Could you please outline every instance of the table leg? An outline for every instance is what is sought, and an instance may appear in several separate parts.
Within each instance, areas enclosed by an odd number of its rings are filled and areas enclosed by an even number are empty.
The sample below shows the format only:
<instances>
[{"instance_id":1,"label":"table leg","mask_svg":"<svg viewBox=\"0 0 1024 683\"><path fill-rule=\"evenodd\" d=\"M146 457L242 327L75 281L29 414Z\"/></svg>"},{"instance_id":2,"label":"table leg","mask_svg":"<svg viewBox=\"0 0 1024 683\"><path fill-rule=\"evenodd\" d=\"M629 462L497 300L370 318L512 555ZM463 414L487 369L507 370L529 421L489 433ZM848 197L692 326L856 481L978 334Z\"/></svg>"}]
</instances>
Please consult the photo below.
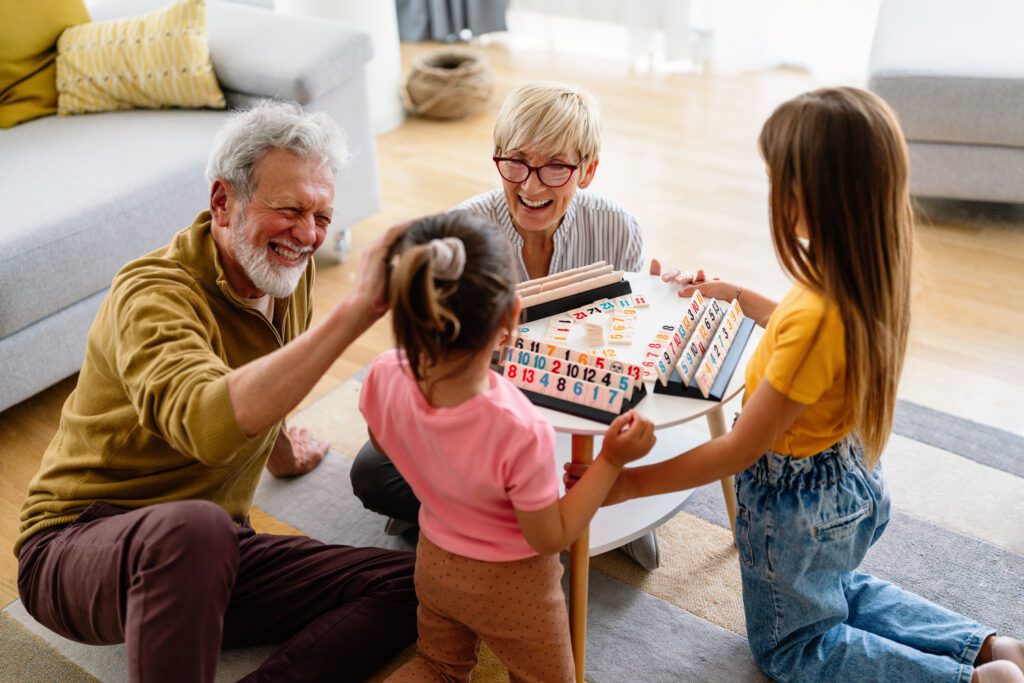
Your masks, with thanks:
<instances>
[{"instance_id":1,"label":"table leg","mask_svg":"<svg viewBox=\"0 0 1024 683\"><path fill-rule=\"evenodd\" d=\"M584 683L588 588L589 558L589 524L570 547L570 634L575 665L576 683ZM594 436L572 434L572 462L577 463L590 464L593 460Z\"/></svg>"},{"instance_id":2,"label":"table leg","mask_svg":"<svg viewBox=\"0 0 1024 683\"><path fill-rule=\"evenodd\" d=\"M735 535L736 500L734 476L730 475L720 480L720 481L730 524ZM727 430L723 408L719 405L707 413L707 420L712 438L716 438L725 434Z\"/></svg>"}]
</instances>

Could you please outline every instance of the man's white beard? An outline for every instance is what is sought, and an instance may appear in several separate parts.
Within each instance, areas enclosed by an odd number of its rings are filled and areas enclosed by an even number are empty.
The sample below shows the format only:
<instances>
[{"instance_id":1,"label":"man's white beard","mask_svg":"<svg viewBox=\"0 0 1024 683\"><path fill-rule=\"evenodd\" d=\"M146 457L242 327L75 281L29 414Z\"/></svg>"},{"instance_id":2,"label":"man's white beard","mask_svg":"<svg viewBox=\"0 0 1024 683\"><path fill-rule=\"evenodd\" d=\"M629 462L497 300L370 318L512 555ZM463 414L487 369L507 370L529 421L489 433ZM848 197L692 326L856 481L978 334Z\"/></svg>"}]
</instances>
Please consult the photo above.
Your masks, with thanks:
<instances>
[{"instance_id":1,"label":"man's white beard","mask_svg":"<svg viewBox=\"0 0 1024 683\"><path fill-rule=\"evenodd\" d=\"M308 254L296 261L294 265L289 267L275 265L270 262L268 253L269 245L265 244L262 248L250 243L244 236L234 241L235 256L248 277L256 288L276 298L287 298L293 293L304 271L309 258ZM237 235L242 236L249 232L244 228L245 222L244 216L239 216L239 229ZM301 252L303 248L290 242L290 240L276 240L289 248Z\"/></svg>"}]
</instances>

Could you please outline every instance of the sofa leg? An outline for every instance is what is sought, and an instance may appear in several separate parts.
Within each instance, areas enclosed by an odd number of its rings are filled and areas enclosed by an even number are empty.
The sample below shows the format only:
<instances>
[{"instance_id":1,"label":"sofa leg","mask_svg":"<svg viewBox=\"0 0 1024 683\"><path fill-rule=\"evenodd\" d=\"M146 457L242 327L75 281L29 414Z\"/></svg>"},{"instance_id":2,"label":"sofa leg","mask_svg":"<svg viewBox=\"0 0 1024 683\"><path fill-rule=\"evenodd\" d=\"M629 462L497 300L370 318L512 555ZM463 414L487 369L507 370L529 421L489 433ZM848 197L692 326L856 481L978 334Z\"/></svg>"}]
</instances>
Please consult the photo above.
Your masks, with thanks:
<instances>
[{"instance_id":1,"label":"sofa leg","mask_svg":"<svg viewBox=\"0 0 1024 683\"><path fill-rule=\"evenodd\" d=\"M342 263L346 260L351 250L351 228L348 226L340 226L335 229L333 225L329 230L324 242L320 249L316 252L318 257L322 257L332 262Z\"/></svg>"}]
</instances>

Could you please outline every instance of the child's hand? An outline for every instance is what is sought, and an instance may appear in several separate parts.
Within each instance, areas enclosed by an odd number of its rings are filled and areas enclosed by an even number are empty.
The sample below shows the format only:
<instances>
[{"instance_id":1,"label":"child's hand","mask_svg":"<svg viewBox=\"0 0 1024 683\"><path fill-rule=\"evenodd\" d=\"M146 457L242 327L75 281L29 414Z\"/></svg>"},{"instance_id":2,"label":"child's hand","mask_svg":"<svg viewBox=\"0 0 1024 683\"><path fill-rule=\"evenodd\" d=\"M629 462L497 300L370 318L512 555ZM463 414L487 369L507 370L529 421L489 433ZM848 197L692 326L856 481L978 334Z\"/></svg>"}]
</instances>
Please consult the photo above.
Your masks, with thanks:
<instances>
[{"instance_id":1,"label":"child's hand","mask_svg":"<svg viewBox=\"0 0 1024 683\"><path fill-rule=\"evenodd\" d=\"M613 505L629 500L635 497L631 491L628 476L633 471L629 468L625 468L620 473L605 499L602 503L602 507Z\"/></svg>"},{"instance_id":2,"label":"child's hand","mask_svg":"<svg viewBox=\"0 0 1024 683\"><path fill-rule=\"evenodd\" d=\"M568 462L563 465L564 472L563 475L563 481L566 491L570 490L580 479L591 465L582 463Z\"/></svg>"},{"instance_id":3,"label":"child's hand","mask_svg":"<svg viewBox=\"0 0 1024 683\"><path fill-rule=\"evenodd\" d=\"M710 281L696 282L682 286L678 292L678 296L687 298L693 295L694 291L699 290L703 296L732 302L742 290L742 288L733 283L721 281L716 278Z\"/></svg>"},{"instance_id":4,"label":"child's hand","mask_svg":"<svg viewBox=\"0 0 1024 683\"><path fill-rule=\"evenodd\" d=\"M628 468L624 468L620 472L615 482L601 505L606 506L613 505L635 497L630 491L627 475L632 471ZM590 465L586 464L569 462L564 464L563 482L567 491L572 488L589 469Z\"/></svg>"},{"instance_id":5,"label":"child's hand","mask_svg":"<svg viewBox=\"0 0 1024 683\"><path fill-rule=\"evenodd\" d=\"M634 411L630 411L614 419L603 437L602 456L606 458L610 464L620 467L639 458L648 453L656 441L653 424L648 420Z\"/></svg>"}]
</instances>

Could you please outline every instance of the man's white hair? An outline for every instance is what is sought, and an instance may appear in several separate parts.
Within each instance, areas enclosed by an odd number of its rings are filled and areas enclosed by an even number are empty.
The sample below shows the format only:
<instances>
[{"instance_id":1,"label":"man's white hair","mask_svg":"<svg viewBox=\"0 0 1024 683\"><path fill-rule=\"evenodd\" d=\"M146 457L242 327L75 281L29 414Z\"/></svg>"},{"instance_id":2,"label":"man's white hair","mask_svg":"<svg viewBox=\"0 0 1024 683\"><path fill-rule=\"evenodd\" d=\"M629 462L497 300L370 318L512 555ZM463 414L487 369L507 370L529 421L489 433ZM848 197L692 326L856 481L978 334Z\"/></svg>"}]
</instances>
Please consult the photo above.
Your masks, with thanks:
<instances>
[{"instance_id":1,"label":"man's white hair","mask_svg":"<svg viewBox=\"0 0 1024 683\"><path fill-rule=\"evenodd\" d=\"M320 159L327 163L336 177L350 158L344 134L334 121L324 112L304 113L299 104L265 99L248 109L232 114L218 132L206 167L206 177L211 183L218 178L228 181L244 202L251 198L255 190L254 166L272 148L284 149L304 158Z\"/></svg>"}]
</instances>

